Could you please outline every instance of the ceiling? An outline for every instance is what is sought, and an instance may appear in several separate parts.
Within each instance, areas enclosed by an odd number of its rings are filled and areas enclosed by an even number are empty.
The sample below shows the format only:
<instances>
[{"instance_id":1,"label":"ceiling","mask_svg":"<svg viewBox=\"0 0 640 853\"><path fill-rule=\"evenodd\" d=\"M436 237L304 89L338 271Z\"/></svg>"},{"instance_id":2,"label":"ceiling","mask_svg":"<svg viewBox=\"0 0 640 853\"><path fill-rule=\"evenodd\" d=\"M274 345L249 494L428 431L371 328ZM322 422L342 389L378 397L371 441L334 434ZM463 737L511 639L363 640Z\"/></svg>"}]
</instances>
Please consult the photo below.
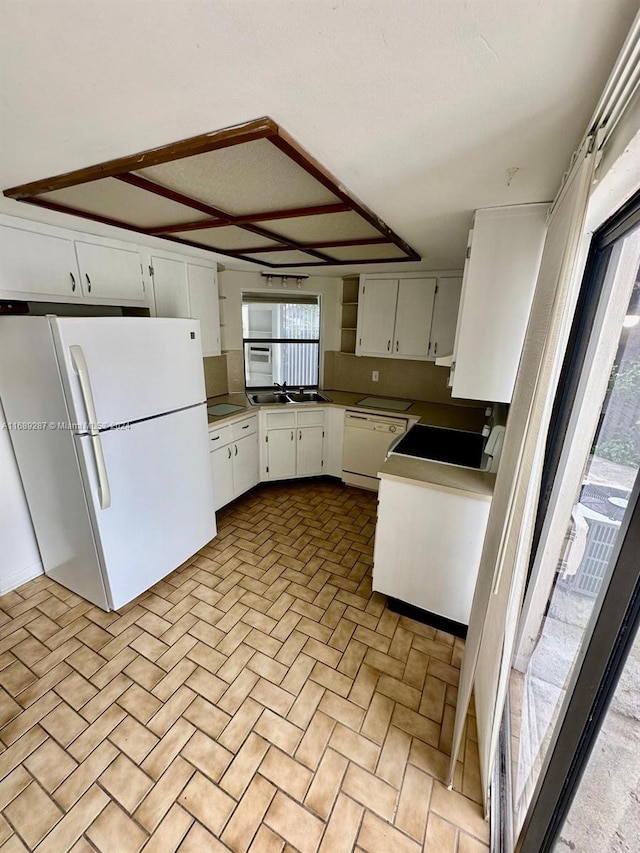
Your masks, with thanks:
<instances>
[{"instance_id":1,"label":"ceiling","mask_svg":"<svg viewBox=\"0 0 640 853\"><path fill-rule=\"evenodd\" d=\"M423 258L401 266L405 269L454 269L462 265L472 211L478 207L551 200L587 123L638 7L634 0L333 0L50 0L4 0L0 5L0 120L2 132L1 189L71 171L268 115ZM0 210L33 218L41 215L30 206L2 199ZM336 274L359 269L355 264L335 266ZM241 268L248 263L220 257L229 266Z\"/></svg>"}]
</instances>

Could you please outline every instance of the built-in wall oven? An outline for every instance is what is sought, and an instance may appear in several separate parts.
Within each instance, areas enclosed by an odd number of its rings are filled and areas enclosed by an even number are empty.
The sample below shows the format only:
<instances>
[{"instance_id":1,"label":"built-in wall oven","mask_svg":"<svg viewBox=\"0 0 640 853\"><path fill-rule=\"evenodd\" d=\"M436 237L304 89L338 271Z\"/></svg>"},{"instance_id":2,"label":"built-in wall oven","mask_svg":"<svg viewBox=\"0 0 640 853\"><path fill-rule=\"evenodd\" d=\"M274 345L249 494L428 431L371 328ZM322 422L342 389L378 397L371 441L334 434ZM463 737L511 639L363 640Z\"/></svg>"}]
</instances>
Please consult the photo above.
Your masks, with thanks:
<instances>
[{"instance_id":1,"label":"built-in wall oven","mask_svg":"<svg viewBox=\"0 0 640 853\"><path fill-rule=\"evenodd\" d=\"M352 410L347 410L345 414L342 479L345 483L377 491L379 485L378 472L386 458L390 445L407 430L408 417L395 417Z\"/></svg>"}]
</instances>

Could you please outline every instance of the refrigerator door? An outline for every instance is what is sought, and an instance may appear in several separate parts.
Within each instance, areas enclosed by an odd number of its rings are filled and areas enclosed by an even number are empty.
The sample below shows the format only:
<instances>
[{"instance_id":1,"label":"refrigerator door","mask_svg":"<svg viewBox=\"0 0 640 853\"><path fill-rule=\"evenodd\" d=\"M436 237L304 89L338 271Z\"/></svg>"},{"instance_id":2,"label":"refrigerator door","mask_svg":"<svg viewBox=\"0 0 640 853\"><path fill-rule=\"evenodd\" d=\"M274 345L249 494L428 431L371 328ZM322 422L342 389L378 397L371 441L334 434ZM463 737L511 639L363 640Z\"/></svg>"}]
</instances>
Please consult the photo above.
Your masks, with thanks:
<instances>
[{"instance_id":1,"label":"refrigerator door","mask_svg":"<svg viewBox=\"0 0 640 853\"><path fill-rule=\"evenodd\" d=\"M100 434L111 498L110 507L101 510L101 492L91 435L75 437L97 544L105 574L105 583L111 606L117 610L148 589L190 557L216 535L213 493L209 461L208 432L205 404Z\"/></svg>"},{"instance_id":2,"label":"refrigerator door","mask_svg":"<svg viewBox=\"0 0 640 853\"><path fill-rule=\"evenodd\" d=\"M104 317L76 318L51 317L50 322L72 423L81 425L73 430L79 433L87 432L86 423L91 420L87 411L74 354L79 346L86 363L99 429L140 420L200 403L206 399L200 338L199 321L180 319Z\"/></svg>"}]
</instances>

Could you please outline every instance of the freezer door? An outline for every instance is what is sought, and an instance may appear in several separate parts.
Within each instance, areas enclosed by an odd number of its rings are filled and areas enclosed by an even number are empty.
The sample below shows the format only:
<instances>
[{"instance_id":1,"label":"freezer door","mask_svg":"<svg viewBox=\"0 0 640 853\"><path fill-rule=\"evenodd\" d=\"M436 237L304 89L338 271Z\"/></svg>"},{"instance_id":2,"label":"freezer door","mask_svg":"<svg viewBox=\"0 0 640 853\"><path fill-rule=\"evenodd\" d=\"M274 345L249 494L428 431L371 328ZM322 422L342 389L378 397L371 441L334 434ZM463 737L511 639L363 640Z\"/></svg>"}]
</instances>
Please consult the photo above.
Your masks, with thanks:
<instances>
[{"instance_id":1,"label":"freezer door","mask_svg":"<svg viewBox=\"0 0 640 853\"><path fill-rule=\"evenodd\" d=\"M118 609L152 586L190 557L216 535L213 493L209 461L208 431L205 405L201 405L118 429L103 432L100 436L111 497L110 507L101 510L101 492L90 436L75 436L97 543L105 573L105 583L112 608Z\"/></svg>"},{"instance_id":2,"label":"freezer door","mask_svg":"<svg viewBox=\"0 0 640 853\"><path fill-rule=\"evenodd\" d=\"M86 424L88 416L71 347L80 347L86 363L99 426L126 423L173 411L202 402L206 397L204 381L199 322L195 320L155 318L94 317L86 318L54 318L50 319L58 359L72 423Z\"/></svg>"}]
</instances>

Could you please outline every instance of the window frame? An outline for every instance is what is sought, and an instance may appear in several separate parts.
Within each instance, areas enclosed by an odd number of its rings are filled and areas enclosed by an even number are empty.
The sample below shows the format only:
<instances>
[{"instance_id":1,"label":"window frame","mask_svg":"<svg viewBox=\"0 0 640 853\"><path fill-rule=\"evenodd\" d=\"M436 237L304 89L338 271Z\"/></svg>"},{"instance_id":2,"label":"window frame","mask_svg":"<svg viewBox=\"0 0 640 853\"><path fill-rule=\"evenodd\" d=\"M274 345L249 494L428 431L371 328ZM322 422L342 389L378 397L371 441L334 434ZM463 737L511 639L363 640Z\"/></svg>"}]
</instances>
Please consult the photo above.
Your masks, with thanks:
<instances>
[{"instance_id":1,"label":"window frame","mask_svg":"<svg viewBox=\"0 0 640 853\"><path fill-rule=\"evenodd\" d=\"M640 551L640 473L629 498L628 510L613 553L610 579L581 659L569 689L565 713L554 734L526 816L515 846L516 853L551 853L573 801L640 623L640 575L637 556ZM591 326L614 242L634 228L640 220L640 194L636 194L621 210L599 229L592 242L555 402L545 457L545 479L538 506L537 526L528 583L535 582L531 570L545 515L550 509L549 497L567 435L569 415L576 396L587 350ZM511 740L503 722L499 750L500 778L495 790L503 792L511 766ZM503 839L512 837L512 807L500 809L496 836ZM509 696L507 692L505 719L509 718Z\"/></svg>"},{"instance_id":2,"label":"window frame","mask_svg":"<svg viewBox=\"0 0 640 853\"><path fill-rule=\"evenodd\" d=\"M289 386L292 390L302 389L307 390L319 390L320 384L322 357L322 295L316 292L302 291L275 290L267 292L259 292L251 290L241 292L242 347L244 386L246 393L262 392L273 390L275 386L275 382L270 385L249 385L247 381L246 360L246 346L254 344L291 344L295 345L306 344L317 344L317 365L316 370L317 382L307 384L296 384ZM307 297L315 300L318 307L318 338L299 338L245 337L244 330L244 319L242 315L242 310L245 304L249 304L244 298L250 295L263 296L266 305L269 296L282 298L273 300L273 304L296 304L296 297ZM285 297L294 297L289 300ZM256 300L256 305L261 300Z\"/></svg>"}]
</instances>

